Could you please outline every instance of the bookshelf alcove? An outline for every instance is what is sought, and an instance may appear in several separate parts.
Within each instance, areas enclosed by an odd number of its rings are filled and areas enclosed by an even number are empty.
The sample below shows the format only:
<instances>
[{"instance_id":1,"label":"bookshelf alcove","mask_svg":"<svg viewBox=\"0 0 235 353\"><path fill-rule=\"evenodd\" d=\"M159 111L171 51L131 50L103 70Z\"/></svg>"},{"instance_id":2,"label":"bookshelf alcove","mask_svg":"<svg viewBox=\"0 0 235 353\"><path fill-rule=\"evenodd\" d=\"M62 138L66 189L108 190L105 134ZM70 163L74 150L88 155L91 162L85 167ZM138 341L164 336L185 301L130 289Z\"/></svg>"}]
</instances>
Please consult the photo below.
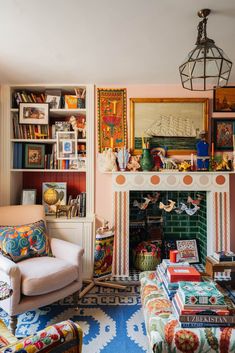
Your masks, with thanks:
<instances>
[{"instance_id":1,"label":"bookshelf alcove","mask_svg":"<svg viewBox=\"0 0 235 353\"><path fill-rule=\"evenodd\" d=\"M32 84L28 85L5 85L1 87L0 147L1 151L0 168L0 205L20 204L22 189L37 189L37 203L42 204L42 184L56 182L66 183L67 189L67 201L70 194L75 199L81 192L86 194L86 202L83 217L73 217L68 219L64 217L47 216L47 223L49 235L73 242L82 246L85 250L83 268L83 278L90 278L93 270L93 253L94 189L94 86L90 84ZM81 120L86 129L79 129L77 137L78 162L74 164L74 160L63 159L58 158L56 146L55 124L60 130L65 125L70 126L70 130L73 131L70 122L71 116L75 117L79 127ZM48 124L19 124L19 106L36 107L42 103L48 107ZM43 157L40 166L27 166L25 151L33 147L38 148ZM73 99L79 90L84 93L84 99L75 101L78 106L68 105L66 100L70 95ZM60 99L57 105L52 106L47 98L51 91L51 96L60 94Z\"/></svg>"}]
</instances>

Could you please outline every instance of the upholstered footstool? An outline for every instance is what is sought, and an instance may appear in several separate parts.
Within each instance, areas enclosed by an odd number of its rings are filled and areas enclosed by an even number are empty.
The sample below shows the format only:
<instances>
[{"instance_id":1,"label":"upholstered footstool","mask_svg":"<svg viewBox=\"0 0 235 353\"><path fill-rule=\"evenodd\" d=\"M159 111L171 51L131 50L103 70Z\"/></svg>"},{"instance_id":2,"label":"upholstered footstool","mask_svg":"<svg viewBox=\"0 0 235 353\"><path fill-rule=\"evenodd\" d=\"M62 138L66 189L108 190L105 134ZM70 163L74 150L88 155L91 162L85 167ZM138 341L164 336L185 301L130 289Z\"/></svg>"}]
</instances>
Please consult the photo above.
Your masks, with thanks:
<instances>
[{"instance_id":1,"label":"upholstered footstool","mask_svg":"<svg viewBox=\"0 0 235 353\"><path fill-rule=\"evenodd\" d=\"M149 341L149 351L156 353L235 353L235 328L227 327L191 328L185 329L181 328L179 323L174 314L171 302L166 296L162 288L162 284L157 279L154 272L144 272L140 274L141 290L141 298L145 321L146 329Z\"/></svg>"}]
</instances>

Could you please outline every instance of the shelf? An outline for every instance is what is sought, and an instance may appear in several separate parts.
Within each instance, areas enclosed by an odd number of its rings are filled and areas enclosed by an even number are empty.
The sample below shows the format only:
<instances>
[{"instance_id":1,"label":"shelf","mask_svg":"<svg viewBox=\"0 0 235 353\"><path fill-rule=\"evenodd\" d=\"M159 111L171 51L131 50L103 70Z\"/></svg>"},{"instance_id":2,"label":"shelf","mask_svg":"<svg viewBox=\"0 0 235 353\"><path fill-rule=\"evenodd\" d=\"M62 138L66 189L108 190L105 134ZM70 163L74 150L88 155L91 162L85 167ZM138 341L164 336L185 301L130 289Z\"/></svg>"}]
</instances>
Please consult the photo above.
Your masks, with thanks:
<instances>
[{"instance_id":1,"label":"shelf","mask_svg":"<svg viewBox=\"0 0 235 353\"><path fill-rule=\"evenodd\" d=\"M49 113L50 117L67 116L65 115L74 114L86 114L86 108L67 109L66 109L65 108L61 109L50 109ZM17 112L20 110L17 108L11 108L11 112Z\"/></svg>"},{"instance_id":2,"label":"shelf","mask_svg":"<svg viewBox=\"0 0 235 353\"><path fill-rule=\"evenodd\" d=\"M10 169L11 172L67 172L71 173L78 172L86 172L86 170L85 168L81 168L79 169Z\"/></svg>"},{"instance_id":3,"label":"shelf","mask_svg":"<svg viewBox=\"0 0 235 353\"><path fill-rule=\"evenodd\" d=\"M88 223L93 221L95 219L92 217L74 217L68 218L64 216L56 218L55 215L50 215L52 216L46 216L46 221L48 222L59 223L63 223L67 222L72 223Z\"/></svg>"},{"instance_id":4,"label":"shelf","mask_svg":"<svg viewBox=\"0 0 235 353\"><path fill-rule=\"evenodd\" d=\"M57 139L12 139L9 141L14 142L18 142L35 143L46 143L51 144L56 143ZM77 142L82 143L86 143L86 139L77 139Z\"/></svg>"}]
</instances>

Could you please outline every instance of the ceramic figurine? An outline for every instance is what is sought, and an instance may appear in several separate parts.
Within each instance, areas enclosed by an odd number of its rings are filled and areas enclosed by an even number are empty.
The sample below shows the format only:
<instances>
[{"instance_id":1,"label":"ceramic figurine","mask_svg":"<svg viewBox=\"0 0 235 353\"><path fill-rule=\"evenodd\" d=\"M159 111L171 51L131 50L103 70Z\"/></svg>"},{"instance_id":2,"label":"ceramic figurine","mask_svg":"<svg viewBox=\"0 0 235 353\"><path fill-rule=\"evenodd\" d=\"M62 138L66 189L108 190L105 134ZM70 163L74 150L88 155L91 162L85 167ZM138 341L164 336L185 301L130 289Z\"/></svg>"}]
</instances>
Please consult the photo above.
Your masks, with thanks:
<instances>
[{"instance_id":1,"label":"ceramic figurine","mask_svg":"<svg viewBox=\"0 0 235 353\"><path fill-rule=\"evenodd\" d=\"M101 172L113 172L117 171L116 156L116 155L112 150L112 148L106 148L99 156L98 162L99 164L99 168Z\"/></svg>"},{"instance_id":2,"label":"ceramic figurine","mask_svg":"<svg viewBox=\"0 0 235 353\"><path fill-rule=\"evenodd\" d=\"M125 171L129 160L131 155L130 154L128 150L124 147L125 148L120 148L116 154L118 163L120 170L121 171Z\"/></svg>"},{"instance_id":3,"label":"ceramic figurine","mask_svg":"<svg viewBox=\"0 0 235 353\"><path fill-rule=\"evenodd\" d=\"M185 172L191 169L191 164L186 161L181 162L178 166L180 172L181 171Z\"/></svg>"},{"instance_id":4,"label":"ceramic figurine","mask_svg":"<svg viewBox=\"0 0 235 353\"><path fill-rule=\"evenodd\" d=\"M227 153L223 153L222 160L217 166L216 169L218 171L230 171L231 169L229 165L229 157Z\"/></svg>"},{"instance_id":5,"label":"ceramic figurine","mask_svg":"<svg viewBox=\"0 0 235 353\"><path fill-rule=\"evenodd\" d=\"M128 164L127 165L127 169L131 171L135 171L134 172L138 170L140 167L140 157L142 156L138 155L135 155L137 156L131 156Z\"/></svg>"},{"instance_id":6,"label":"ceramic figurine","mask_svg":"<svg viewBox=\"0 0 235 353\"><path fill-rule=\"evenodd\" d=\"M208 153L209 155L208 149L209 151L209 145L207 141L206 140L206 133L205 131L201 131L199 135L201 139L197 144L196 146L197 150L197 157L201 157L197 159L197 169L200 170L208 170L209 168L209 162ZM208 157L206 158L201 158L203 157Z\"/></svg>"}]
</instances>

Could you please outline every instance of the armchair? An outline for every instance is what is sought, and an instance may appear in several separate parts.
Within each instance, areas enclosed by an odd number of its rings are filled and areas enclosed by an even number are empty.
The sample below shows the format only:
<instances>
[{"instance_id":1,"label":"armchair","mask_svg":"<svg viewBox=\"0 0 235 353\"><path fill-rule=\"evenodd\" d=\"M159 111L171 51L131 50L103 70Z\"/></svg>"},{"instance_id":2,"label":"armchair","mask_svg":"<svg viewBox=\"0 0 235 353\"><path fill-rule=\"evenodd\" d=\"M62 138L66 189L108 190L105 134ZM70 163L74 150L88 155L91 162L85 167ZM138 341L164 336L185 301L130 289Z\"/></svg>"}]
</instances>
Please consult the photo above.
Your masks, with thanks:
<instances>
[{"instance_id":1,"label":"armchair","mask_svg":"<svg viewBox=\"0 0 235 353\"><path fill-rule=\"evenodd\" d=\"M14 335L17 324L17 315L29 310L48 305L69 295L73 294L76 301L78 297L77 292L82 288L82 256L84 251L80 246L55 238L51 238L50 241L51 250L53 257L45 256L28 258L16 263L4 256L0 254L0 276L1 280L7 282L13 290L12 297L0 302L0 307L7 312L10 317L10 329ZM12 226L28 224L41 220L45 220L44 207L41 205L22 205L18 206L6 206L0 207L0 226Z\"/></svg>"}]
</instances>

